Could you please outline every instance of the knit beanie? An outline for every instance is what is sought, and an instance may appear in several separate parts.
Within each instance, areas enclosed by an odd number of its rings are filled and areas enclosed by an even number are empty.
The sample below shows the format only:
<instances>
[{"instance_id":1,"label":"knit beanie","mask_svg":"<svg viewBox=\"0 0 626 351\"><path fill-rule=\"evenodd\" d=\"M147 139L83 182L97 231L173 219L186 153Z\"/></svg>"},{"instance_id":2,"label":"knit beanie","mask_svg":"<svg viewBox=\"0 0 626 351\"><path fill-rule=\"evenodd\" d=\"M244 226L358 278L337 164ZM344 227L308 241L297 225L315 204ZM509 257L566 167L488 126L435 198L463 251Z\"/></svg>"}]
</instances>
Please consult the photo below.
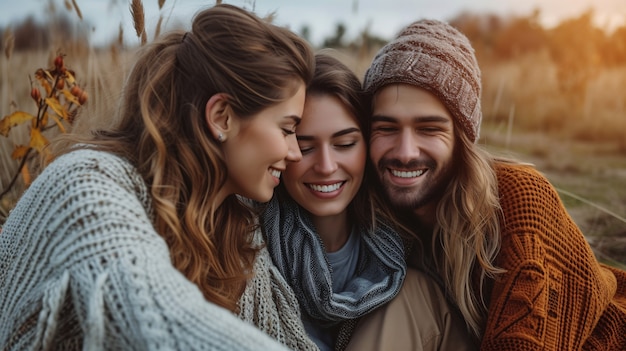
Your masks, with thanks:
<instances>
[{"instance_id":1,"label":"knit beanie","mask_svg":"<svg viewBox=\"0 0 626 351\"><path fill-rule=\"evenodd\" d=\"M471 44L465 35L447 23L434 20L420 20L407 26L390 42L380 49L364 76L364 88L368 94L372 94L385 85L395 83L405 83L426 89L439 98L469 137L474 143L478 139L480 123L482 118L481 103L481 73Z\"/></svg>"}]
</instances>

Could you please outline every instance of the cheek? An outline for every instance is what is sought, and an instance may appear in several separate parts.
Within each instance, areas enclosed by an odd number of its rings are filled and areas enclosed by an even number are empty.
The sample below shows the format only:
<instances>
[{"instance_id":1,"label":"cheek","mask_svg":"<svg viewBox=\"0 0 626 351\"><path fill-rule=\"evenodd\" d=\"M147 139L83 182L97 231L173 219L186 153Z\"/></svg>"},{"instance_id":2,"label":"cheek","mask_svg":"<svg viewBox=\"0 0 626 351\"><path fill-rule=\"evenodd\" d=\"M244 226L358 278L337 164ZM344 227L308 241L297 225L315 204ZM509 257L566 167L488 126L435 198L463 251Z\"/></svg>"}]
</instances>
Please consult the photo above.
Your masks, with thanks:
<instances>
[{"instance_id":1,"label":"cheek","mask_svg":"<svg viewBox=\"0 0 626 351\"><path fill-rule=\"evenodd\" d=\"M370 141L370 159L376 163L382 156L385 152L387 148L388 143L386 139L379 137L372 137Z\"/></svg>"},{"instance_id":2,"label":"cheek","mask_svg":"<svg viewBox=\"0 0 626 351\"><path fill-rule=\"evenodd\" d=\"M285 158L288 154L289 146L287 141L282 133L266 133L262 135L257 134L255 137L247 140L250 154L256 154L259 159L269 160L273 163Z\"/></svg>"},{"instance_id":3,"label":"cheek","mask_svg":"<svg viewBox=\"0 0 626 351\"><path fill-rule=\"evenodd\" d=\"M309 167L307 158L303 157L300 161L288 163L287 167L284 173L282 178L286 185L297 182Z\"/></svg>"},{"instance_id":4,"label":"cheek","mask_svg":"<svg viewBox=\"0 0 626 351\"><path fill-rule=\"evenodd\" d=\"M364 172L367 159L367 151L364 145L363 147L357 148L355 151L354 155L352 156L353 162L351 169L352 168L353 172L357 172L361 173L361 177Z\"/></svg>"},{"instance_id":5,"label":"cheek","mask_svg":"<svg viewBox=\"0 0 626 351\"><path fill-rule=\"evenodd\" d=\"M448 142L444 140L434 139L432 142L424 144L424 149L429 151L432 156L437 158L446 160L452 158L453 153L453 149L452 145Z\"/></svg>"}]
</instances>

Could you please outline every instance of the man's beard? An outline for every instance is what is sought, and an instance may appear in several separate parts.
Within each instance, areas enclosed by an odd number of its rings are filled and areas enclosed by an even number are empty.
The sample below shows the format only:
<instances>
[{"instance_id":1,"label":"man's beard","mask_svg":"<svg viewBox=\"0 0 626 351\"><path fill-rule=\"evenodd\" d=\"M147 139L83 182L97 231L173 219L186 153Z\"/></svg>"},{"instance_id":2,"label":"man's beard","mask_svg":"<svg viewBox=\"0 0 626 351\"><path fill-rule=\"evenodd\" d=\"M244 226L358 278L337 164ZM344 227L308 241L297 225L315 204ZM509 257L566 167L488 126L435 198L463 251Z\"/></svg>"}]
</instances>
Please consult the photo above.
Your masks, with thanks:
<instances>
[{"instance_id":1,"label":"man's beard","mask_svg":"<svg viewBox=\"0 0 626 351\"><path fill-rule=\"evenodd\" d=\"M443 168L437 168L437 163L430 159L421 161L413 160L405 164L396 159L381 159L378 164L378 170L379 180L390 203L393 207L401 211L412 211L428 204L434 201L440 200L453 176L453 167L449 164L444 165ZM402 169L407 169L428 168L427 172L421 176L428 178L418 187L420 189L400 187L391 183L382 176L389 173L387 168Z\"/></svg>"}]
</instances>

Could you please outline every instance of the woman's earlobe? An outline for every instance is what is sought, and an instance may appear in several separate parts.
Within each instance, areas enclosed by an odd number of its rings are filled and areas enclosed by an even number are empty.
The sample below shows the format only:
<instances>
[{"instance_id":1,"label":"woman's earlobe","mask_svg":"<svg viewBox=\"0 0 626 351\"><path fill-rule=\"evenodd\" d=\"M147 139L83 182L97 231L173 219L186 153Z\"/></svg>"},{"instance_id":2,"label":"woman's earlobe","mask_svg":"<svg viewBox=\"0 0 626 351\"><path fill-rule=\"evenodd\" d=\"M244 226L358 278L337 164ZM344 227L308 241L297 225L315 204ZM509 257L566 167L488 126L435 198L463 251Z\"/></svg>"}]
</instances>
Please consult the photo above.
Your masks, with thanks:
<instances>
[{"instance_id":1,"label":"woman's earlobe","mask_svg":"<svg viewBox=\"0 0 626 351\"><path fill-rule=\"evenodd\" d=\"M209 129L215 139L221 142L224 142L230 129L231 122L230 111L228 100L228 95L222 93L218 93L210 97L205 106L205 118Z\"/></svg>"}]
</instances>

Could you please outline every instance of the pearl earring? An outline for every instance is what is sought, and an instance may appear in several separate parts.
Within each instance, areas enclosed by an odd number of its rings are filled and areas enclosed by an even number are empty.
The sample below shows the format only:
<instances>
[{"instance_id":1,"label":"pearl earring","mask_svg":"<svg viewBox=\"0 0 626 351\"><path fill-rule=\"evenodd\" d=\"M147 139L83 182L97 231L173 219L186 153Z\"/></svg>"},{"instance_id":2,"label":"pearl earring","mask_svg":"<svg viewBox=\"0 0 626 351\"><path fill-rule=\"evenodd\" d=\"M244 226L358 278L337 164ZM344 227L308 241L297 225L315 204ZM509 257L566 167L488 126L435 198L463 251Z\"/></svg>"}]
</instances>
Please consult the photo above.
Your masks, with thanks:
<instances>
[{"instance_id":1,"label":"pearl earring","mask_svg":"<svg viewBox=\"0 0 626 351\"><path fill-rule=\"evenodd\" d=\"M225 138L224 135L220 132L217 137L218 141L223 142Z\"/></svg>"}]
</instances>

